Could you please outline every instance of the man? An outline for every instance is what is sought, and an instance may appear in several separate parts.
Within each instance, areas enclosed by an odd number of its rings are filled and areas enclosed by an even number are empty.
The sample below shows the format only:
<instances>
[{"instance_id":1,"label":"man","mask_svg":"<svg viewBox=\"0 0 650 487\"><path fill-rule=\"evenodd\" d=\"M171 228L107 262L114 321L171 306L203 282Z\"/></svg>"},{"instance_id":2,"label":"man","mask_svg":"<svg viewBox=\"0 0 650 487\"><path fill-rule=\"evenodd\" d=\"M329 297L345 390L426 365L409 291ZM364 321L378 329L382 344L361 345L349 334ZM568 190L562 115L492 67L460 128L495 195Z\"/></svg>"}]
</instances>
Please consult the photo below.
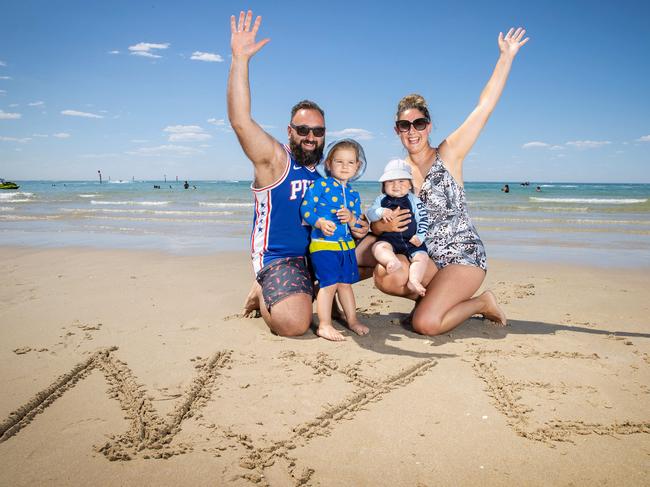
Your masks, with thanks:
<instances>
[{"instance_id":1,"label":"man","mask_svg":"<svg viewBox=\"0 0 650 487\"><path fill-rule=\"evenodd\" d=\"M270 39L255 40L262 18L258 16L252 26L252 12L241 11L238 22L231 16L231 39L232 61L228 82L227 100L230 123L245 153L254 165L254 181L252 187L255 198L255 213L251 244L253 265L259 286L254 285L247 299L246 311L252 310L258 305L263 318L273 332L282 336L299 336L306 332L311 322L313 286L306 258L309 242L309 227L302 224L299 208L305 191L318 174L315 169L322 156L325 138L324 112L316 103L306 100L298 103L291 109L291 119L288 127L289 147L283 145L266 132L252 119L250 106L249 61ZM365 226L356 232L355 237L360 238L368 232Z\"/></svg>"}]
</instances>

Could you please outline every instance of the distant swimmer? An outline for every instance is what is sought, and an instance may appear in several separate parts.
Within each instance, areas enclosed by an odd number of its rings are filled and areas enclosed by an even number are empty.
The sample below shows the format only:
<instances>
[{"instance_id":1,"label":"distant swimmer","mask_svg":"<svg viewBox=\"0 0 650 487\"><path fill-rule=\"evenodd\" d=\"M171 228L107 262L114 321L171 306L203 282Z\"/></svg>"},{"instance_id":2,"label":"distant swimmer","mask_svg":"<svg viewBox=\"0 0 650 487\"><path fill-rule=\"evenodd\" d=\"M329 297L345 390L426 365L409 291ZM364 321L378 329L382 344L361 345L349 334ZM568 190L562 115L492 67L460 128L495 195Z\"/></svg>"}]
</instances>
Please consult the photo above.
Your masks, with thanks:
<instances>
[{"instance_id":1,"label":"distant swimmer","mask_svg":"<svg viewBox=\"0 0 650 487\"><path fill-rule=\"evenodd\" d=\"M161 189L160 185L154 185L153 188L156 189Z\"/></svg>"},{"instance_id":2,"label":"distant swimmer","mask_svg":"<svg viewBox=\"0 0 650 487\"><path fill-rule=\"evenodd\" d=\"M189 189L189 185L188 181L185 181L184 184L184 189Z\"/></svg>"},{"instance_id":3,"label":"distant swimmer","mask_svg":"<svg viewBox=\"0 0 650 487\"><path fill-rule=\"evenodd\" d=\"M505 193L509 193L510 189L508 184L505 184L501 189L501 191Z\"/></svg>"},{"instance_id":4,"label":"distant swimmer","mask_svg":"<svg viewBox=\"0 0 650 487\"><path fill-rule=\"evenodd\" d=\"M540 192L542 191L540 186L536 186L536 192Z\"/></svg>"}]
</instances>

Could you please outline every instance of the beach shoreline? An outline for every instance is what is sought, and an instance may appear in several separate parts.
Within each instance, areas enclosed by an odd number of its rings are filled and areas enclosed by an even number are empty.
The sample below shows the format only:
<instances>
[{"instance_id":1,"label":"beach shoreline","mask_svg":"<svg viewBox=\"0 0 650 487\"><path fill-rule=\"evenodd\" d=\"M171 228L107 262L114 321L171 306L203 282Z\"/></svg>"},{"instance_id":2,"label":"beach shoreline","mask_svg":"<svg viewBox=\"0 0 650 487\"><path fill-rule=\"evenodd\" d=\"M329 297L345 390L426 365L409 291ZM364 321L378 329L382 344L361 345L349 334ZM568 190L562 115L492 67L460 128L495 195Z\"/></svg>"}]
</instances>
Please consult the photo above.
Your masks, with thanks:
<instances>
[{"instance_id":1,"label":"beach shoreline","mask_svg":"<svg viewBox=\"0 0 650 487\"><path fill-rule=\"evenodd\" d=\"M0 246L0 261L4 274L1 284L0 417L4 426L17 409L26 415L0 444L0 485L158 484L163 485L419 485L589 484L642 485L650 472L650 307L647 303L648 270L490 259L485 287L493 289L507 313L511 325L500 329L474 318L442 337L423 337L400 325L413 303L377 292L370 279L354 286L360 317L372 329L367 337L351 336L337 344L317 338L311 329L303 338L287 339L272 335L261 319L244 319L238 314L253 277L248 256L243 251L181 256L158 251ZM32 401L42 391L52 391L52 399L40 408Z\"/></svg>"}]
</instances>

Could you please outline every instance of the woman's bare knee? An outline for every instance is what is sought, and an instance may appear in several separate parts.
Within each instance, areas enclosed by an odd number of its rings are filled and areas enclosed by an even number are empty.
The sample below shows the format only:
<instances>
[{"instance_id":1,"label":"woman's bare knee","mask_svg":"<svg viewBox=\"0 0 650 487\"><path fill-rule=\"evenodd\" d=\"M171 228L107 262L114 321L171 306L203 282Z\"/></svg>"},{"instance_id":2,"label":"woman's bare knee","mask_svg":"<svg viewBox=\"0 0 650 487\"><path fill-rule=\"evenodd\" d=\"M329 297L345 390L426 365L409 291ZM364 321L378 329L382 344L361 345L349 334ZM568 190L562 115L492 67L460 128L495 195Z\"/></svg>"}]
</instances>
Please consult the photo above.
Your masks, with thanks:
<instances>
[{"instance_id":1,"label":"woman's bare knee","mask_svg":"<svg viewBox=\"0 0 650 487\"><path fill-rule=\"evenodd\" d=\"M418 313L417 309L412 318L411 323L414 331L420 334L430 336L435 336L442 333L442 318L433 314L425 315L425 313Z\"/></svg>"}]
</instances>

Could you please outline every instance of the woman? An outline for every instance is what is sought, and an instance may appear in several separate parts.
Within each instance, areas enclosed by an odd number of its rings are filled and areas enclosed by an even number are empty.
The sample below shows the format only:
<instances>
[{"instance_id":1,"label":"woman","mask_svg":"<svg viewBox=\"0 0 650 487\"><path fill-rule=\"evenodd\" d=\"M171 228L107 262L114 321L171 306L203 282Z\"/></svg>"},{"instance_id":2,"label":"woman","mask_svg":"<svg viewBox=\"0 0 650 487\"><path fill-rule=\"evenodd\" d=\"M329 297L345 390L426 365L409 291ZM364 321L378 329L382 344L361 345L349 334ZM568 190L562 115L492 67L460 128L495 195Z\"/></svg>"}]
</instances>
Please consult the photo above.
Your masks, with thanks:
<instances>
[{"instance_id":1,"label":"woman","mask_svg":"<svg viewBox=\"0 0 650 487\"><path fill-rule=\"evenodd\" d=\"M406 161L411 166L415 191L428 209L430 225L426 241L428 253L436 267L430 266L425 282L429 279L425 296L415 306L411 319L412 326L416 332L427 335L436 335L448 332L476 313L502 326L506 325L506 317L490 290L473 297L486 276L486 259L484 247L467 213L462 173L463 162L499 100L517 52L529 39L524 37L525 29L519 28L497 36L500 55L493 73L481 94L478 104L461 126L436 147L430 145L431 120L426 102L420 95L408 95L399 102L395 130L408 154ZM407 288L408 275L405 271L388 274L382 266L376 266L375 275L376 285L386 293L416 299ZM398 231L410 216L404 213L401 218L385 223L380 221L373 224L373 232Z\"/></svg>"}]
</instances>

